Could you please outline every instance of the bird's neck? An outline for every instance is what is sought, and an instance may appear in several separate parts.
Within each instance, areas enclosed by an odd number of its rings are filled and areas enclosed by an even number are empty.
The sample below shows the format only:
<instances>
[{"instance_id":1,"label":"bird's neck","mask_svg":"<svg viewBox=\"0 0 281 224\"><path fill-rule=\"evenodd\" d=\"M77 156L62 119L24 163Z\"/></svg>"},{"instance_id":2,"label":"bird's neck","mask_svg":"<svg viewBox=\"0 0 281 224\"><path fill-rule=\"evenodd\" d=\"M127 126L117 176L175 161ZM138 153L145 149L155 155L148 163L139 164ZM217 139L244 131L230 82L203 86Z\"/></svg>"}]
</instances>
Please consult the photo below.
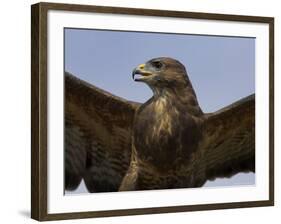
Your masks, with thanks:
<instances>
[{"instance_id":1,"label":"bird's neck","mask_svg":"<svg viewBox=\"0 0 281 224\"><path fill-rule=\"evenodd\" d=\"M153 88L153 93L152 102L156 104L165 106L170 107L180 107L185 108L186 111L192 115L197 116L199 116L203 114L201 109L199 105L194 91L192 87L193 86L180 86L182 87L172 88Z\"/></svg>"}]
</instances>

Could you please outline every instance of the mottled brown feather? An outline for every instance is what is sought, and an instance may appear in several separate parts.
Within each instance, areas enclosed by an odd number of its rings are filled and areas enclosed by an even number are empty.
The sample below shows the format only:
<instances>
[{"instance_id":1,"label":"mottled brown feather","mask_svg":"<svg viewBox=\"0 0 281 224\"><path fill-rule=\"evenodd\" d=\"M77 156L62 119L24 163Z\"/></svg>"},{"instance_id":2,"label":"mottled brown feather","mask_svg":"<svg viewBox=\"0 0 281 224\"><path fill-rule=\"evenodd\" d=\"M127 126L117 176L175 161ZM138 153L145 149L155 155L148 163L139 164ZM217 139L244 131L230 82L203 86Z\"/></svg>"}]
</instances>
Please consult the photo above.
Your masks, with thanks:
<instances>
[{"instance_id":1,"label":"mottled brown feather","mask_svg":"<svg viewBox=\"0 0 281 224\"><path fill-rule=\"evenodd\" d=\"M136 108L138 108L139 104L122 99L89 84L81 80L66 72L65 75L65 189L70 190L76 189L83 177L87 187L90 192L113 191L117 190L128 167L130 159L131 149L131 132L133 120Z\"/></svg>"},{"instance_id":2,"label":"mottled brown feather","mask_svg":"<svg viewBox=\"0 0 281 224\"><path fill-rule=\"evenodd\" d=\"M200 167L205 169L205 180L212 180L218 177L229 177L240 172L255 172L255 95L251 95L229 106L214 113L205 115L206 119L203 128L203 141L199 151L203 156Z\"/></svg>"}]
</instances>

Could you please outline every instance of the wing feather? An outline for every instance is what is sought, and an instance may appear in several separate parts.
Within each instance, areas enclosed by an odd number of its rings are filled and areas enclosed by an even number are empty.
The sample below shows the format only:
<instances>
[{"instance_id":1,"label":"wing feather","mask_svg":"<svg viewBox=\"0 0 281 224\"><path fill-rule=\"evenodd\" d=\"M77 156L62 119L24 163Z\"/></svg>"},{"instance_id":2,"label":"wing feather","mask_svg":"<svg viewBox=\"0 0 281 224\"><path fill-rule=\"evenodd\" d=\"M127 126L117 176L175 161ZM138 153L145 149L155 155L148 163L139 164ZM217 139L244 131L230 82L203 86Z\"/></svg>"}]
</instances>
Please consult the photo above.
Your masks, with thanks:
<instances>
[{"instance_id":1,"label":"wing feather","mask_svg":"<svg viewBox=\"0 0 281 224\"><path fill-rule=\"evenodd\" d=\"M67 72L65 74L65 189L70 190L76 189L83 177L89 192L113 191L117 190L129 165L131 150L131 132L135 111L139 104L122 99L79 79Z\"/></svg>"},{"instance_id":2,"label":"wing feather","mask_svg":"<svg viewBox=\"0 0 281 224\"><path fill-rule=\"evenodd\" d=\"M206 115L206 119L203 130L203 143L201 148L201 152L203 156L201 167L204 167L206 180L211 180L220 177L230 177L239 172L255 172L255 95L251 95L217 112Z\"/></svg>"}]
</instances>

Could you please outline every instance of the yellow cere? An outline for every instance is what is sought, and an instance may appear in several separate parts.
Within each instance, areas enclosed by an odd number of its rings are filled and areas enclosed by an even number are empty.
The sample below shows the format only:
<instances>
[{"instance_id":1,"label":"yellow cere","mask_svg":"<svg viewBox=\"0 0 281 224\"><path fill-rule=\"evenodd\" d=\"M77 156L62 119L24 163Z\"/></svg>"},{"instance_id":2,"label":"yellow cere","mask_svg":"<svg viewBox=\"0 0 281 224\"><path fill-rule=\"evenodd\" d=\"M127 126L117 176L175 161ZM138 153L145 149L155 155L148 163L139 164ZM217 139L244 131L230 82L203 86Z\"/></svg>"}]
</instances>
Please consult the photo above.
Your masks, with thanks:
<instances>
[{"instance_id":1,"label":"yellow cere","mask_svg":"<svg viewBox=\"0 0 281 224\"><path fill-rule=\"evenodd\" d=\"M141 64L137 67L140 69L144 69L145 65L146 64Z\"/></svg>"}]
</instances>

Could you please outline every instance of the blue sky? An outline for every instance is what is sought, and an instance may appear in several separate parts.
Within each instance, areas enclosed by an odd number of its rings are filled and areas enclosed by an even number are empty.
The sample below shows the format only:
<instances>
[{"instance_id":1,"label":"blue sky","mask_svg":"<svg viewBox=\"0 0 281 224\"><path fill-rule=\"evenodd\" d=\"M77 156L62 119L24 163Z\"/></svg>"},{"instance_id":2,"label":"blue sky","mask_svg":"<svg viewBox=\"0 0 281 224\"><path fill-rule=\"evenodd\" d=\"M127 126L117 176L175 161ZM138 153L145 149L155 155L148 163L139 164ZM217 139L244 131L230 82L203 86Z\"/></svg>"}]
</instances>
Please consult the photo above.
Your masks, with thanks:
<instances>
[{"instance_id":1,"label":"blue sky","mask_svg":"<svg viewBox=\"0 0 281 224\"><path fill-rule=\"evenodd\" d=\"M166 56L174 58L182 62L185 66L196 93L200 106L204 112L213 112L239 99L255 92L255 38L249 38L175 34L152 33L98 30L76 29L71 29L67 28L65 31L65 70L70 72L78 77L112 93L119 96L133 101L144 102L152 96L152 92L145 84L133 81L131 77L131 73L134 67L151 59L152 58ZM254 183L254 174L240 174L230 179L223 179L208 183L208 186L220 186L250 183Z\"/></svg>"}]
</instances>

